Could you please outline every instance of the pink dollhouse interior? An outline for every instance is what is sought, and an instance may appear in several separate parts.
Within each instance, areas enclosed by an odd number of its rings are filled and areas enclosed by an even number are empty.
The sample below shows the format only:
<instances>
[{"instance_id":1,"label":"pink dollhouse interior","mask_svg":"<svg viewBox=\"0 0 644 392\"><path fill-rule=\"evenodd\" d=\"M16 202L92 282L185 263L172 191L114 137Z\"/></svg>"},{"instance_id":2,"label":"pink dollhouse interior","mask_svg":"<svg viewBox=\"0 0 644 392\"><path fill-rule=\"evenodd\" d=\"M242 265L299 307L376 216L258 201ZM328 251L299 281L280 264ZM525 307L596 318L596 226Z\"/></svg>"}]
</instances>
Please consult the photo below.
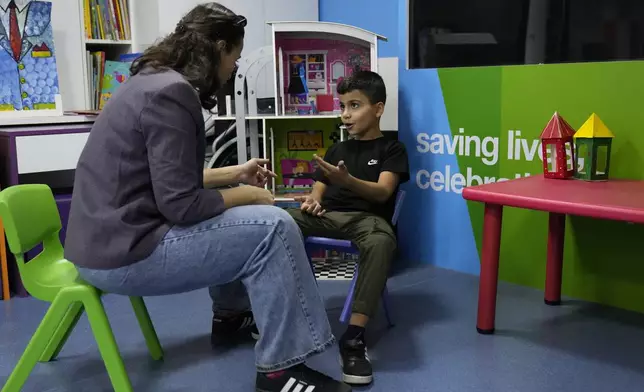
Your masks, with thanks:
<instances>
[{"instance_id":1,"label":"pink dollhouse interior","mask_svg":"<svg viewBox=\"0 0 644 392\"><path fill-rule=\"evenodd\" d=\"M313 178L314 170L312 162L300 159L282 159L281 164L283 183L285 187L293 188L300 187L311 187L315 182Z\"/></svg>"},{"instance_id":2,"label":"pink dollhouse interior","mask_svg":"<svg viewBox=\"0 0 644 392\"><path fill-rule=\"evenodd\" d=\"M317 114L338 113L340 109L339 100L336 93L336 86L343 78L351 75L355 70L370 69L370 49L367 43L352 42L341 39L307 38L295 37L286 33L277 33L276 38L276 47L278 58L281 50L282 56L282 74L284 90L280 92L285 96L285 114Z\"/></svg>"}]
</instances>

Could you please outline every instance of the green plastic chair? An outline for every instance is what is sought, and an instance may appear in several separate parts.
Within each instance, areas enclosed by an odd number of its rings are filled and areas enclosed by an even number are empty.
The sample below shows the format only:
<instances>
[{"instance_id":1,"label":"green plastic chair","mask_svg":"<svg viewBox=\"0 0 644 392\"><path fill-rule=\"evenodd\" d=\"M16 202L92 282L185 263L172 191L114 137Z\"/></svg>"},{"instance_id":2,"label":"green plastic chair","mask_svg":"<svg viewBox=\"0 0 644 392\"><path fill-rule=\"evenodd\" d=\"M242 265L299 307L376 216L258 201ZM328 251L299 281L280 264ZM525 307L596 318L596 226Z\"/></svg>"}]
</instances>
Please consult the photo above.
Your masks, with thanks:
<instances>
[{"instance_id":1,"label":"green plastic chair","mask_svg":"<svg viewBox=\"0 0 644 392\"><path fill-rule=\"evenodd\" d=\"M133 390L101 300L102 292L81 279L75 266L64 258L59 233L62 227L57 207L51 189L45 185L17 185L3 190L0 194L0 217L3 221L10 251L14 256L25 288L33 297L52 303L14 370L3 387L2 392L17 392L21 389L37 362L49 362L57 357L83 312L85 310L115 392L128 392ZM163 359L163 351L142 297L129 297L153 360ZM42 242L43 251L26 264L24 254Z\"/></svg>"}]
</instances>

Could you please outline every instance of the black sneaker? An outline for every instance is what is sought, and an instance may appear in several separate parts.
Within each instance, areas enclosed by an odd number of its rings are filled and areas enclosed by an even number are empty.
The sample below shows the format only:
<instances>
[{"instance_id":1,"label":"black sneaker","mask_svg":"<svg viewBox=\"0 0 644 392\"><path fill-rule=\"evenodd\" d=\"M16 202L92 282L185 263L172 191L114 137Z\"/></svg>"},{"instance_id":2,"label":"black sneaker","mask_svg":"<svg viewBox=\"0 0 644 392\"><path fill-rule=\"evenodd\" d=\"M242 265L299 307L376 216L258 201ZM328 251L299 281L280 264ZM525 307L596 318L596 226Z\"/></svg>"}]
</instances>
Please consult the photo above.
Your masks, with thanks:
<instances>
[{"instance_id":1,"label":"black sneaker","mask_svg":"<svg viewBox=\"0 0 644 392\"><path fill-rule=\"evenodd\" d=\"M256 326L253 315L251 311L247 311L235 316L224 318L214 316L212 322L211 343L214 345L235 341L240 338L246 337L250 335L255 340L259 339L259 332Z\"/></svg>"},{"instance_id":2,"label":"black sneaker","mask_svg":"<svg viewBox=\"0 0 644 392\"><path fill-rule=\"evenodd\" d=\"M351 392L352 388L344 383L335 380L302 364L279 372L270 374L258 373L256 380L256 392L262 392Z\"/></svg>"},{"instance_id":3,"label":"black sneaker","mask_svg":"<svg viewBox=\"0 0 644 392\"><path fill-rule=\"evenodd\" d=\"M343 381L349 384L356 385L365 385L370 384L373 380L373 375L372 366L368 357L366 346L362 334L355 339L346 341L341 340L339 344L340 350L341 363L343 374Z\"/></svg>"}]
</instances>

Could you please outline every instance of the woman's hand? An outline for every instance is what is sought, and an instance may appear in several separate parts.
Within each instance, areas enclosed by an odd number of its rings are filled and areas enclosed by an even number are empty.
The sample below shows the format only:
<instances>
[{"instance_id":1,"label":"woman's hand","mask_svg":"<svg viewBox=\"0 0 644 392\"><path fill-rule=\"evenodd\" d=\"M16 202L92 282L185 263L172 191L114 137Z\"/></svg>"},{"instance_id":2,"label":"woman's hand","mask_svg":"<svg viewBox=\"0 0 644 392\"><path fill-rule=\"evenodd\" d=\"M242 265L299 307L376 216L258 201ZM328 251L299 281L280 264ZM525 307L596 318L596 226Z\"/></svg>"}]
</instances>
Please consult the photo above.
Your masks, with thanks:
<instances>
[{"instance_id":1,"label":"woman's hand","mask_svg":"<svg viewBox=\"0 0 644 392\"><path fill-rule=\"evenodd\" d=\"M240 171L239 176L239 180L241 183L257 187L264 187L270 178L275 178L277 175L263 166L269 163L268 159L254 158L239 166Z\"/></svg>"},{"instance_id":2,"label":"woman's hand","mask_svg":"<svg viewBox=\"0 0 644 392\"><path fill-rule=\"evenodd\" d=\"M266 189L255 186L243 185L236 187L219 190L224 200L225 208L230 208L238 206L249 205L274 205L274 197L272 193Z\"/></svg>"},{"instance_id":3,"label":"woman's hand","mask_svg":"<svg viewBox=\"0 0 644 392\"><path fill-rule=\"evenodd\" d=\"M264 188L260 188L255 186L242 186L242 188L251 188L246 191L252 193L254 200L252 204L261 205L274 205L274 196L271 191Z\"/></svg>"}]
</instances>

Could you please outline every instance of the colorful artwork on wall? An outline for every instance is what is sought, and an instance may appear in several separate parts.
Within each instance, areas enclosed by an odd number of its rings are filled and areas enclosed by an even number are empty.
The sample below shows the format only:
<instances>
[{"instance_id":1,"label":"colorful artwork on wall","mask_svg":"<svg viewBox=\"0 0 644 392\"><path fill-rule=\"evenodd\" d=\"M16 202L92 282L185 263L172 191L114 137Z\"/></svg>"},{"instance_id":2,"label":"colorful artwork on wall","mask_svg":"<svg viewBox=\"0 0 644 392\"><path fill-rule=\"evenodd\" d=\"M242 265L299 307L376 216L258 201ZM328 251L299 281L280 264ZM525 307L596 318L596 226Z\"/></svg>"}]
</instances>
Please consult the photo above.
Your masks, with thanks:
<instances>
[{"instance_id":1,"label":"colorful artwork on wall","mask_svg":"<svg viewBox=\"0 0 644 392\"><path fill-rule=\"evenodd\" d=\"M25 0L0 0L0 115L4 112L57 109L56 104L56 97L59 93L59 85L55 51L51 21L51 13L52 5L51 1Z\"/></svg>"},{"instance_id":2,"label":"colorful artwork on wall","mask_svg":"<svg viewBox=\"0 0 644 392\"><path fill-rule=\"evenodd\" d=\"M323 131L290 131L287 136L288 140L288 151L316 151L324 147L324 138Z\"/></svg>"}]
</instances>

